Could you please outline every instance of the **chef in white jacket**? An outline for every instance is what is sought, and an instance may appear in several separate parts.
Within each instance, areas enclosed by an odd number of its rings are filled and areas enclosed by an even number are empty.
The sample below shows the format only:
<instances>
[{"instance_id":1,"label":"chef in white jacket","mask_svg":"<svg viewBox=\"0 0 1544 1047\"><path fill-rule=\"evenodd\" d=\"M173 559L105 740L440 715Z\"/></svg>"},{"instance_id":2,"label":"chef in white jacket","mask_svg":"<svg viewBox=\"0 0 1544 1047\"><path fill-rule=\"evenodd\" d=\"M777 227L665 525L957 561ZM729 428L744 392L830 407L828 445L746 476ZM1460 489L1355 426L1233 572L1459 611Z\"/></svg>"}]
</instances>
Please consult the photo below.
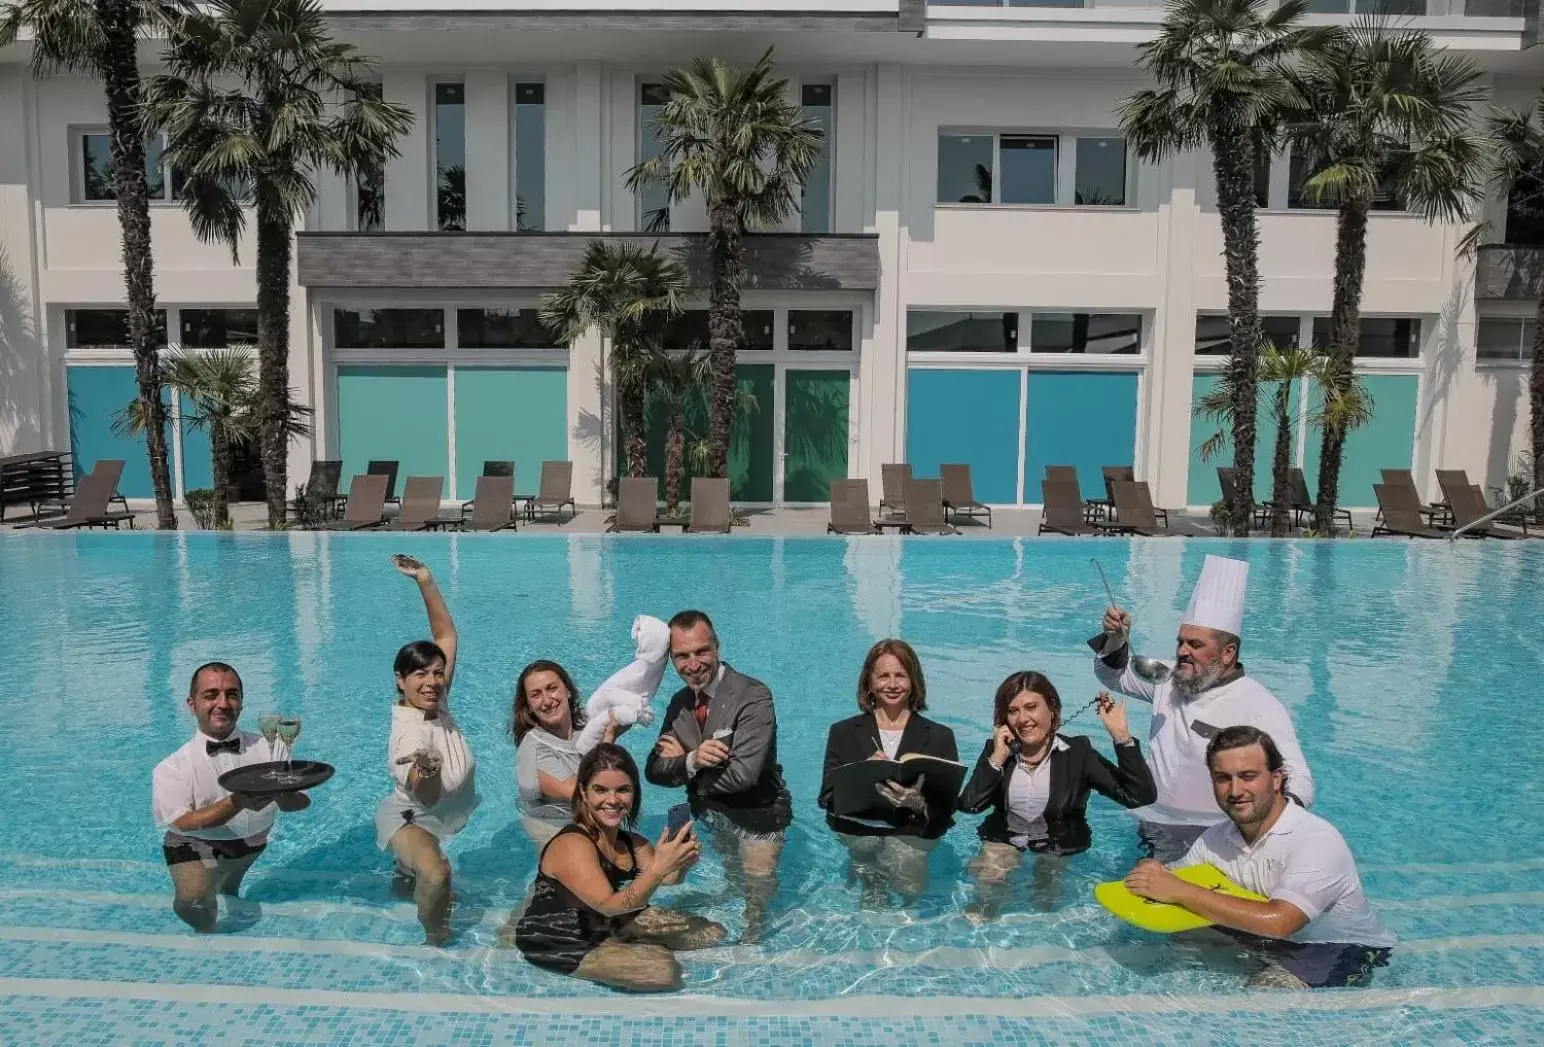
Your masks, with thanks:
<instances>
[{"instance_id":1,"label":"chef in white jacket","mask_svg":"<svg viewBox=\"0 0 1544 1047\"><path fill-rule=\"evenodd\" d=\"M1161 863L1179 859L1204 829L1224 818L1214 799L1205 757L1208 741L1225 727L1244 725L1259 728L1275 739L1284 760L1289 796L1305 806L1314 801L1314 783L1287 710L1261 683L1247 675L1240 656L1245 591L1249 567L1246 562L1208 554L1178 633L1175 662L1170 679L1156 684L1133 671L1128 644L1132 621L1128 613L1111 606L1103 616L1104 635L1097 643L1094 672L1104 687L1153 704L1147 757L1158 791L1158 803L1136 810L1144 845Z\"/></svg>"}]
</instances>

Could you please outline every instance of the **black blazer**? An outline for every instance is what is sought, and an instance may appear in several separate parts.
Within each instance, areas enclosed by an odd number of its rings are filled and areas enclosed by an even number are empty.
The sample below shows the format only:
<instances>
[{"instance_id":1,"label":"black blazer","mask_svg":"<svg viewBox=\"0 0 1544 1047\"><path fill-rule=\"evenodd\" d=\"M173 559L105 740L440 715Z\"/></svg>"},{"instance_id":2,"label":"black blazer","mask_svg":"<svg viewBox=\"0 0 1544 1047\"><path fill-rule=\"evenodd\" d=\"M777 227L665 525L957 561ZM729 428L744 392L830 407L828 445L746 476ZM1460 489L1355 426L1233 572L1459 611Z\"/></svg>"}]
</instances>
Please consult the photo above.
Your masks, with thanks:
<instances>
[{"instance_id":1,"label":"black blazer","mask_svg":"<svg viewBox=\"0 0 1544 1047\"><path fill-rule=\"evenodd\" d=\"M1134 737L1128 744L1115 746L1117 764L1109 763L1084 736L1060 736L1068 748L1050 752L1049 798L1044 814L1048 837L1043 841L1031 840L1028 846L1031 850L1060 854L1079 854L1091 846L1091 832L1084 814L1091 789L1131 810L1157 801L1157 790L1149 768ZM994 744L989 739L959 799L959 810L976 814L991 807L991 814L982 822L978 833L984 841L1009 843L1006 807L1009 781L1018 764L1011 756L1003 771L995 770L988 761Z\"/></svg>"},{"instance_id":2,"label":"black blazer","mask_svg":"<svg viewBox=\"0 0 1544 1047\"><path fill-rule=\"evenodd\" d=\"M833 791L832 774L836 768L846 764L866 760L882 749L876 721L871 711L831 724L824 760L818 805L829 812ZM910 811L895 811L889 830L837 818L827 813L827 823L834 829L850 835L914 835L931 839L942 835L953 823L951 810L930 811L927 820L918 820ZM917 753L954 761L960 759L952 729L913 712L904 728L896 756Z\"/></svg>"}]
</instances>

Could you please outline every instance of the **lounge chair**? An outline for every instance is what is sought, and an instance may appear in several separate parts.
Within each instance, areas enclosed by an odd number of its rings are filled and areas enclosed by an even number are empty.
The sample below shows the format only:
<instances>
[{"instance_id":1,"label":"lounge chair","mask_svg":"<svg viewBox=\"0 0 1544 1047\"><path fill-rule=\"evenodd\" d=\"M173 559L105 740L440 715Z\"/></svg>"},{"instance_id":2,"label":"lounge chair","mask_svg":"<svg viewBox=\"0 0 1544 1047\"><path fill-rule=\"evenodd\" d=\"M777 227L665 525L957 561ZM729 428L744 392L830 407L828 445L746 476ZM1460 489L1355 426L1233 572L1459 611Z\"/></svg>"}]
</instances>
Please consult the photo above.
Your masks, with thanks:
<instances>
[{"instance_id":1,"label":"lounge chair","mask_svg":"<svg viewBox=\"0 0 1544 1047\"><path fill-rule=\"evenodd\" d=\"M399 469L399 462L394 460L370 460L367 465L367 475L381 475L388 478L384 497L385 502L400 504L396 491L396 485Z\"/></svg>"},{"instance_id":2,"label":"lounge chair","mask_svg":"<svg viewBox=\"0 0 1544 1047\"><path fill-rule=\"evenodd\" d=\"M1470 483L1465 470L1437 469L1436 476L1450 514L1450 519L1454 526L1461 526L1467 521L1460 518L1455 500L1468 504L1472 504L1469 494L1470 490L1479 491L1478 486ZM1526 529L1526 514L1514 511L1503 515L1494 523L1505 524L1520 524ZM1473 519L1492 511L1485 502L1483 493L1479 494L1480 511Z\"/></svg>"},{"instance_id":3,"label":"lounge chair","mask_svg":"<svg viewBox=\"0 0 1544 1047\"><path fill-rule=\"evenodd\" d=\"M437 526L440 522L440 504L443 485L443 476L409 476L406 481L401 511L397 518L384 526L383 530L396 531L421 531Z\"/></svg>"},{"instance_id":4,"label":"lounge chair","mask_svg":"<svg viewBox=\"0 0 1544 1047\"><path fill-rule=\"evenodd\" d=\"M1146 481L1113 481L1111 485L1112 499L1116 509L1114 522L1098 522L1094 526L1108 533L1153 537L1162 535Z\"/></svg>"},{"instance_id":5,"label":"lounge chair","mask_svg":"<svg viewBox=\"0 0 1544 1047\"><path fill-rule=\"evenodd\" d=\"M969 518L985 516L988 528L991 527L991 508L974 498L971 471L969 464L941 464L940 469L940 480L946 517L957 521L962 516Z\"/></svg>"},{"instance_id":6,"label":"lounge chair","mask_svg":"<svg viewBox=\"0 0 1544 1047\"><path fill-rule=\"evenodd\" d=\"M1222 503L1231 506L1234 502L1237 485L1236 480L1236 473L1233 467L1217 467L1217 471ZM1258 527L1263 525L1266 515L1262 507L1257 505L1253 507L1251 520L1254 526Z\"/></svg>"},{"instance_id":7,"label":"lounge chair","mask_svg":"<svg viewBox=\"0 0 1544 1047\"><path fill-rule=\"evenodd\" d=\"M335 514L343 500L338 490L341 479L342 460L313 460L305 487L307 499L326 506L329 514ZM296 500L290 500L289 507L292 512L301 508Z\"/></svg>"},{"instance_id":8,"label":"lounge chair","mask_svg":"<svg viewBox=\"0 0 1544 1047\"><path fill-rule=\"evenodd\" d=\"M1042 481L1042 516L1038 530L1038 534L1053 533L1072 536L1096 535L1103 532L1085 520L1085 510L1078 483L1047 479Z\"/></svg>"},{"instance_id":9,"label":"lounge chair","mask_svg":"<svg viewBox=\"0 0 1544 1047\"><path fill-rule=\"evenodd\" d=\"M689 523L686 530L693 533L730 533L732 524L728 478L694 477L692 483L692 492Z\"/></svg>"},{"instance_id":10,"label":"lounge chair","mask_svg":"<svg viewBox=\"0 0 1544 1047\"><path fill-rule=\"evenodd\" d=\"M905 512L905 501L907 484L912 480L912 469L909 463L887 463L881 465L882 481L882 496L878 507L882 517L888 509L892 516L903 516Z\"/></svg>"},{"instance_id":11,"label":"lounge chair","mask_svg":"<svg viewBox=\"0 0 1544 1047\"><path fill-rule=\"evenodd\" d=\"M107 477L113 490L113 494L109 500L109 505L116 503L120 506L123 513L129 511L125 496L117 491L125 466L125 460L117 459L99 459L93 466L92 474Z\"/></svg>"},{"instance_id":12,"label":"lounge chair","mask_svg":"<svg viewBox=\"0 0 1544 1047\"><path fill-rule=\"evenodd\" d=\"M1450 532L1429 527L1422 521L1419 497L1398 487L1389 487L1379 484L1373 487L1383 520L1373 528L1372 537L1387 535L1402 537L1430 539L1444 539L1450 537Z\"/></svg>"},{"instance_id":13,"label":"lounge chair","mask_svg":"<svg viewBox=\"0 0 1544 1047\"><path fill-rule=\"evenodd\" d=\"M869 510L868 481L864 479L832 479L830 483L830 516L827 533L854 535L877 533L878 529L871 518Z\"/></svg>"},{"instance_id":14,"label":"lounge chair","mask_svg":"<svg viewBox=\"0 0 1544 1047\"><path fill-rule=\"evenodd\" d=\"M620 478L618 489L618 499L615 520L608 529L613 532L644 532L657 533L659 529L657 517L658 479L653 477L629 478Z\"/></svg>"},{"instance_id":15,"label":"lounge chair","mask_svg":"<svg viewBox=\"0 0 1544 1047\"><path fill-rule=\"evenodd\" d=\"M1494 510L1486 502L1480 487L1471 485L1467 489L1453 488L1448 493L1455 528L1465 527L1476 523ZM1483 537L1512 540L1536 537L1528 533L1525 520L1521 530L1499 524L1499 518L1464 532L1464 536L1473 535Z\"/></svg>"},{"instance_id":16,"label":"lounge chair","mask_svg":"<svg viewBox=\"0 0 1544 1047\"><path fill-rule=\"evenodd\" d=\"M1380 469L1383 485L1387 488L1404 488L1420 503L1419 492L1410 469ZM1430 503L1420 508L1421 514L1427 517L1428 525L1434 527L1452 522L1452 508L1444 501Z\"/></svg>"},{"instance_id":17,"label":"lounge chair","mask_svg":"<svg viewBox=\"0 0 1544 1047\"><path fill-rule=\"evenodd\" d=\"M913 534L956 534L960 532L946 520L942 489L942 481L938 479L914 479L907 482L906 493L905 532Z\"/></svg>"},{"instance_id":18,"label":"lounge chair","mask_svg":"<svg viewBox=\"0 0 1544 1047\"><path fill-rule=\"evenodd\" d=\"M514 477L510 475L494 475L485 473L477 478L474 499L463 506L463 518L459 525L464 531L494 532L506 529L517 529L514 513ZM467 508L471 509L470 517L464 515Z\"/></svg>"},{"instance_id":19,"label":"lounge chair","mask_svg":"<svg viewBox=\"0 0 1544 1047\"><path fill-rule=\"evenodd\" d=\"M1311 517L1315 511L1315 501L1308 488L1304 471L1300 468L1289 469L1290 499L1287 507L1294 526L1302 526L1305 517ZM1354 525L1352 515L1348 509L1336 506L1331 512L1332 524L1337 520L1344 520L1349 531ZM1261 505L1259 511L1262 524L1269 521L1274 509L1274 503L1268 502Z\"/></svg>"},{"instance_id":20,"label":"lounge chair","mask_svg":"<svg viewBox=\"0 0 1544 1047\"><path fill-rule=\"evenodd\" d=\"M134 514L129 511L108 511L116 489L116 479L111 471L86 474L77 482L74 494L62 519L40 522L32 525L39 528L61 530L99 526L116 530L121 522L127 520L132 530L134 526Z\"/></svg>"},{"instance_id":21,"label":"lounge chair","mask_svg":"<svg viewBox=\"0 0 1544 1047\"><path fill-rule=\"evenodd\" d=\"M1107 502L1102 503L1114 508L1113 484L1117 482L1135 482L1134 467L1129 465L1100 467L1105 486ZM1170 526L1167 509L1154 507L1153 513L1160 525L1166 529ZM1092 505L1097 506L1102 504L1095 500Z\"/></svg>"},{"instance_id":22,"label":"lounge chair","mask_svg":"<svg viewBox=\"0 0 1544 1047\"><path fill-rule=\"evenodd\" d=\"M385 474L366 474L355 475L351 481L346 507L342 518L323 525L322 530L354 531L378 527L384 522L384 510L388 480Z\"/></svg>"},{"instance_id":23,"label":"lounge chair","mask_svg":"<svg viewBox=\"0 0 1544 1047\"><path fill-rule=\"evenodd\" d=\"M577 515L576 503L571 493L573 464L569 460L543 461L538 494L528 498L526 510L528 519L534 520L537 514L558 513L566 505L571 511L569 522Z\"/></svg>"}]
</instances>

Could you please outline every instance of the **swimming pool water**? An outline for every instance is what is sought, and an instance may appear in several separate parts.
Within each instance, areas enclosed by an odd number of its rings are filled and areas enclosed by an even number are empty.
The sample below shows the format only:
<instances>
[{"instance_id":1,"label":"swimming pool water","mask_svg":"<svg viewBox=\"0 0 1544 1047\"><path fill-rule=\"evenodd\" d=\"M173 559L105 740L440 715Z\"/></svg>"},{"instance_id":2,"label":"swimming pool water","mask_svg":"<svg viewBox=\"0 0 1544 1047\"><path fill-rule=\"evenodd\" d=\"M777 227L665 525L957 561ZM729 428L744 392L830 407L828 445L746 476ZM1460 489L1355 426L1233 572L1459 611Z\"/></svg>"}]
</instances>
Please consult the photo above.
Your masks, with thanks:
<instances>
[{"instance_id":1,"label":"swimming pool water","mask_svg":"<svg viewBox=\"0 0 1544 1047\"><path fill-rule=\"evenodd\" d=\"M0 702L9 795L0 813L0 1043L556 1043L1541 1042L1544 1030L1544 847L1532 819L1544 797L1534 706L1544 662L1544 549L1496 543L1122 541L253 535L61 536L0 534L0 627L9 657ZM1105 599L1089 557L1098 556L1135 619L1138 646L1163 655L1207 551L1251 561L1244 663L1290 707L1320 788L1316 810L1339 826L1357 855L1369 895L1403 942L1371 988L1299 995L1244 992L1238 957L1153 937L1116 922L1092 901L1091 885L1123 874L1138 854L1129 816L1094 798L1094 850L1070 861L1055 897L1035 894L1027 861L1003 916L979 928L958 915L974 895L964 867L976 848L975 819L963 816L933 858L929 891L915 904L860 911L858 887L814 803L827 725L855 711L856 672L870 643L897 634L917 646L927 677L930 715L952 727L968 762L987 738L994 685L1015 668L1046 670L1074 710L1095 693L1086 646ZM515 815L509 697L518 668L537 656L561 660L586 692L629 657L631 617L698 605L716 619L726 661L770 684L777 698L781 759L796 804L773 925L761 942L686 954L686 996L637 999L537 970L493 946L499 925L529 885L536 856ZM194 730L182 700L193 667L214 657L235 663L246 681L245 727L270 708L302 715L298 754L337 766L307 812L284 817L220 935L196 938L174 917L149 805L149 770ZM392 654L427 631L416 590L386 559L402 549L434 568L462 635L453 704L478 757L482 807L449 849L457 881L456 942L447 950L425 949L411 905L392 894L388 860L373 846L373 808L386 789ZM740 905L710 850L686 883L657 897L740 927ZM644 831L654 837L679 792L646 788ZM1068 727L1110 750L1096 719L1086 714ZM623 737L641 759L654 730ZM1146 707L1132 702L1133 731L1145 739Z\"/></svg>"}]
</instances>

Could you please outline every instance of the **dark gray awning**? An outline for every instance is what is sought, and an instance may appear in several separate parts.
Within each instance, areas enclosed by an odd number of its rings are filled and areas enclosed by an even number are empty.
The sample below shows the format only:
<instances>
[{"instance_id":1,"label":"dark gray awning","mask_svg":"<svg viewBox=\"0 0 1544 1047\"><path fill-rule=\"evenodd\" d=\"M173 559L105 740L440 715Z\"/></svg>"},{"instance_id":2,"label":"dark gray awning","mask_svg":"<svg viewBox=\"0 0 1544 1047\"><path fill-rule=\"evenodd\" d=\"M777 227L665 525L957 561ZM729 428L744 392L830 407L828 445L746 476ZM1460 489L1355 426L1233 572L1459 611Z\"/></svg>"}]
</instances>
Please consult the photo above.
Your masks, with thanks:
<instances>
[{"instance_id":1,"label":"dark gray awning","mask_svg":"<svg viewBox=\"0 0 1544 1047\"><path fill-rule=\"evenodd\" d=\"M516 233L310 233L299 234L297 254L299 282L306 287L349 288L448 288L473 289L514 288L548 289L565 284L569 270L582 259L588 241L597 238L622 240L646 246L654 244L687 266L692 287L706 289L708 266L705 237L690 234ZM746 237L747 288L762 290L877 290L880 274L877 236L870 234L811 236L799 234L757 234Z\"/></svg>"}]
</instances>

